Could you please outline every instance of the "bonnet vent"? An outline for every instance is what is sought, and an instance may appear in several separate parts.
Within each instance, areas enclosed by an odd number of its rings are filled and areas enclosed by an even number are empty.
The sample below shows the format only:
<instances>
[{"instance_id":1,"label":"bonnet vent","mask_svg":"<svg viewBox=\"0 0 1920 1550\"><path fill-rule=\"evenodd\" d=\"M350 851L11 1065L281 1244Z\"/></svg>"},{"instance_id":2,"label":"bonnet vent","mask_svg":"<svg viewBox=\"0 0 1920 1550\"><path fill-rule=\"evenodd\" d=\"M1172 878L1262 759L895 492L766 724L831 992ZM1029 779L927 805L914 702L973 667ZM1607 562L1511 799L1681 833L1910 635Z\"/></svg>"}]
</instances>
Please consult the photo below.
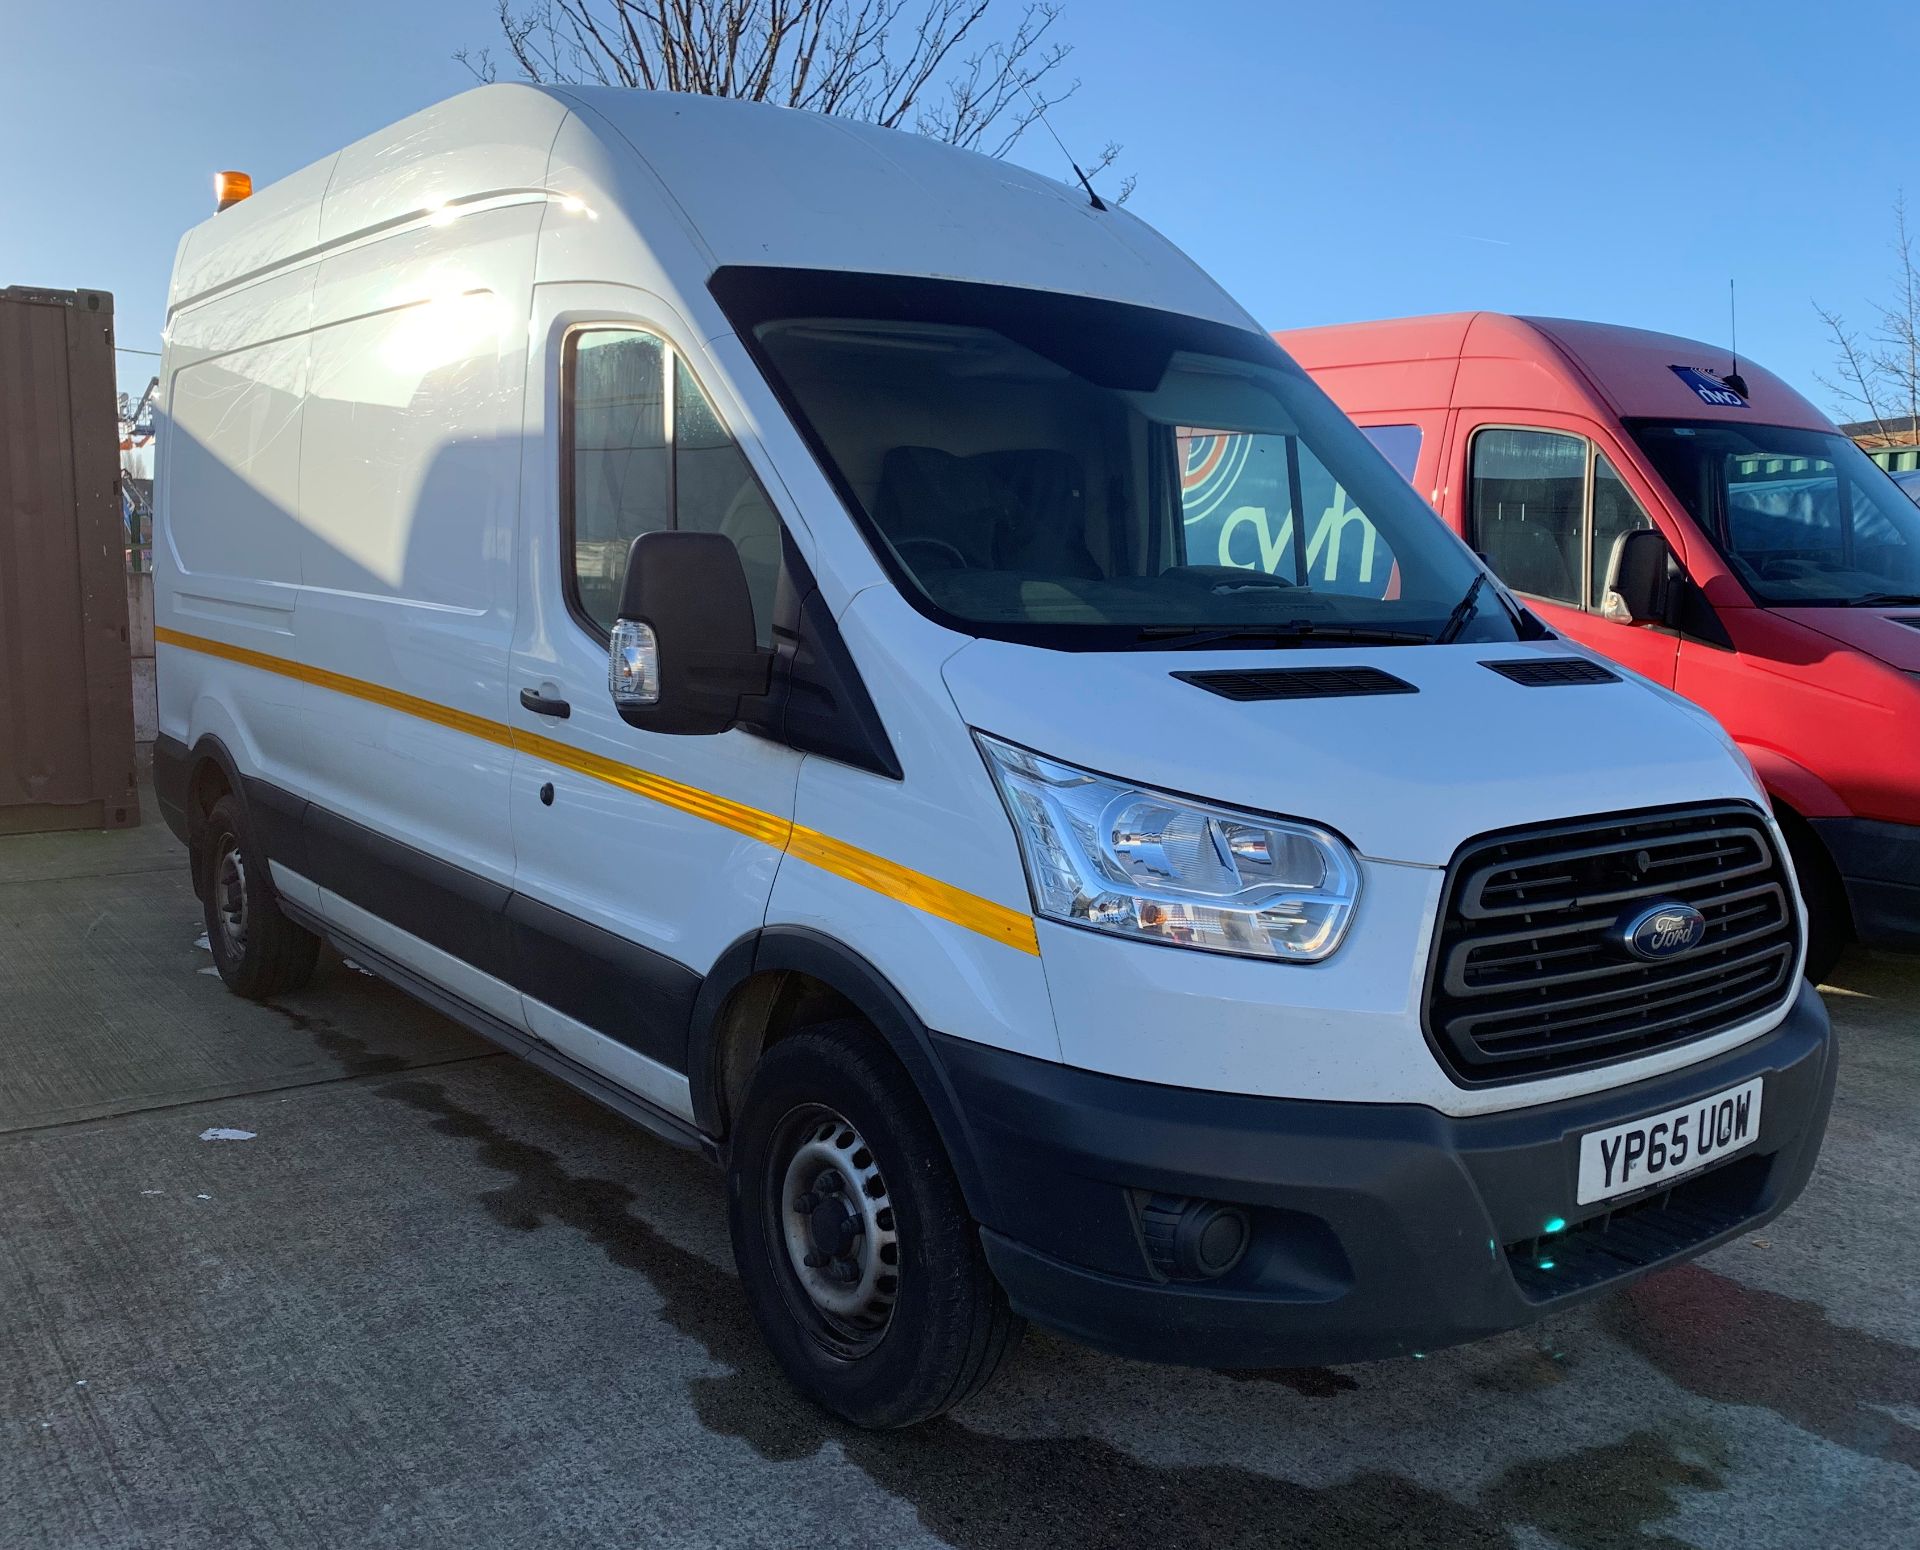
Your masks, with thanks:
<instances>
[{"instance_id":1,"label":"bonnet vent","mask_svg":"<svg viewBox=\"0 0 1920 1550\"><path fill-rule=\"evenodd\" d=\"M1175 672L1172 676L1233 701L1244 702L1417 693L1416 686L1376 668L1356 666L1238 671Z\"/></svg>"},{"instance_id":2,"label":"bonnet vent","mask_svg":"<svg viewBox=\"0 0 1920 1550\"><path fill-rule=\"evenodd\" d=\"M1597 663L1578 657L1561 658L1531 658L1485 661L1482 665L1523 686L1540 687L1618 682L1619 676Z\"/></svg>"}]
</instances>

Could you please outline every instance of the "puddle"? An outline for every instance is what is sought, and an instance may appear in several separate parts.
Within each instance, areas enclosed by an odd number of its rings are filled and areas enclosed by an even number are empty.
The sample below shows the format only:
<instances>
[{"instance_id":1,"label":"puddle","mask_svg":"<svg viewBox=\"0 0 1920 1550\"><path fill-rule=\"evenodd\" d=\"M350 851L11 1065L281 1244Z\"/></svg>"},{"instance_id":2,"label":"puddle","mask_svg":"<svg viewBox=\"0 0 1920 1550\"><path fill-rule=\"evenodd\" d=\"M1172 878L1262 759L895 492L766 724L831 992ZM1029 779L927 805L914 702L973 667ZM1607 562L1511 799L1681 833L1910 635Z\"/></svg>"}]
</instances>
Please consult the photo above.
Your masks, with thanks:
<instances>
[{"instance_id":1,"label":"puddle","mask_svg":"<svg viewBox=\"0 0 1920 1550\"><path fill-rule=\"evenodd\" d=\"M1718 1403L1765 1407L1805 1430L1853 1451L1920 1469L1920 1431L1879 1407L1920 1407L1920 1350L1834 1323L1819 1305L1752 1288L1694 1263L1652 1276L1598 1306L1601 1325L1681 1387Z\"/></svg>"},{"instance_id":2,"label":"puddle","mask_svg":"<svg viewBox=\"0 0 1920 1550\"><path fill-rule=\"evenodd\" d=\"M1530 1394L1560 1385L1568 1375L1567 1361L1562 1353L1534 1349L1505 1359L1471 1374L1470 1381L1478 1388L1490 1392L1512 1395Z\"/></svg>"}]
</instances>

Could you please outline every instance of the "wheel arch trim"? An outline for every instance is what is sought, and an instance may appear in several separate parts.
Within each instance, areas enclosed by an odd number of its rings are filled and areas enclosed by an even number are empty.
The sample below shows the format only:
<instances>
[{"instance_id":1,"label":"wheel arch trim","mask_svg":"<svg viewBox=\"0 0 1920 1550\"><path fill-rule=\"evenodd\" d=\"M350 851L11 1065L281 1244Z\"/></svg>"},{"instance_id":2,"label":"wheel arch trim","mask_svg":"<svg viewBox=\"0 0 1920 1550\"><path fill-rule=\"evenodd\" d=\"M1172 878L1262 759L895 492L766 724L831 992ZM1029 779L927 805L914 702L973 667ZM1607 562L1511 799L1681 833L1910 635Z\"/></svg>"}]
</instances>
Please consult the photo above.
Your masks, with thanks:
<instances>
[{"instance_id":1,"label":"wheel arch trim","mask_svg":"<svg viewBox=\"0 0 1920 1550\"><path fill-rule=\"evenodd\" d=\"M992 1218L986 1175L979 1165L975 1136L935 1049L931 1031L892 982L858 951L827 934L803 927L767 926L739 939L720 956L704 979L689 1026L687 1066L697 1124L725 1150L728 1141L723 1072L725 1013L734 994L749 982L769 973L801 973L840 995L877 1034L903 1066L932 1117L971 1213L982 1222Z\"/></svg>"}]
</instances>

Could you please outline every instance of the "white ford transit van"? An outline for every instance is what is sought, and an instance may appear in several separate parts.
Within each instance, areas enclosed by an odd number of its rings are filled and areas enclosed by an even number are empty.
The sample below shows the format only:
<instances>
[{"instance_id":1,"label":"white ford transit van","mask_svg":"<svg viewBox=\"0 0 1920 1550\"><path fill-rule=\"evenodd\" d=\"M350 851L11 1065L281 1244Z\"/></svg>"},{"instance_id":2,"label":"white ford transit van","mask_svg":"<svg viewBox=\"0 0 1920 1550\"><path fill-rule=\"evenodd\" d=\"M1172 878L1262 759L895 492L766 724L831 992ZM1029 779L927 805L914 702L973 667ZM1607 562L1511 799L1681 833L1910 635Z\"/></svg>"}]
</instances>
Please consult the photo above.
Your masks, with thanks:
<instances>
[{"instance_id":1,"label":"white ford transit van","mask_svg":"<svg viewBox=\"0 0 1920 1550\"><path fill-rule=\"evenodd\" d=\"M910 136L763 106L671 95L495 85L461 95L262 190L184 237L168 310L157 498L160 803L189 848L220 973L242 995L274 997L307 978L321 938L536 1065L725 1166L743 1292L792 1380L858 1424L896 1426L942 1411L986 1382L1029 1317L1116 1353L1229 1367L1335 1362L1418 1351L1508 1328L1751 1228L1793 1199L1815 1161L1835 1072L1825 1011L1801 976L1803 921L1782 840L1751 770L1705 714L1550 633L1516 604L1247 314L1141 221L1032 173Z\"/></svg>"}]
</instances>

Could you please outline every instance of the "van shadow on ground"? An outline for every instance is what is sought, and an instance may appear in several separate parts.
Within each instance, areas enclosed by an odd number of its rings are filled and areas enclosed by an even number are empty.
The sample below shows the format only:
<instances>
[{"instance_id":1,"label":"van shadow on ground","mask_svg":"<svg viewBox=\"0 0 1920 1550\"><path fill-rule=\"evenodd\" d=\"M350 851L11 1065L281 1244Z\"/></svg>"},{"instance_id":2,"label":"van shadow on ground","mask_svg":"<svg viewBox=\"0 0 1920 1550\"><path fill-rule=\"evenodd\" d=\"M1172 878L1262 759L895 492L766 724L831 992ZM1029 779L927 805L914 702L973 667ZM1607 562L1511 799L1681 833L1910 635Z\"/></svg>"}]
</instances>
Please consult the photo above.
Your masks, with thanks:
<instances>
[{"instance_id":1,"label":"van shadow on ground","mask_svg":"<svg viewBox=\"0 0 1920 1550\"><path fill-rule=\"evenodd\" d=\"M1323 1545L1441 1547L1512 1544L1510 1529L1526 1525L1579 1550L1678 1544L1647 1526L1675 1511L1682 1492L1724 1490L1726 1461L1646 1428L1607 1444L1515 1464L1467 1503L1393 1473L1371 1472L1319 1488L1232 1465L1167 1467L1149 1464L1096 1437L1001 1438L949 1417L907 1433L870 1434L834 1422L791 1392L758 1338L733 1275L665 1237L634 1212L641 1198L623 1183L570 1173L551 1151L519 1139L452 1097L442 1083L402 1073L401 1059L379 1054L325 1017L279 1005L275 1009L355 1077L395 1076L374 1090L446 1137L468 1144L508 1181L474 1201L494 1223L520 1232L556 1227L581 1235L615 1265L641 1275L661 1301L660 1317L730 1371L689 1381L692 1410L708 1431L744 1442L765 1459L792 1463L834 1448L885 1492L912 1506L925 1529L962 1550L1133 1545L1165 1537L1212 1546ZM1673 1291L1656 1292L1619 1320L1641 1349L1684 1385L1741 1403L1789 1402L1758 1375L1771 1361L1781 1373L1812 1358L1883 1373L1872 1393L1889 1400L1912 1379L1896 1377L1876 1343L1834 1328L1809 1306L1782 1324L1760 1315L1735 1332L1702 1317L1694 1298L1755 1297L1707 1271ZM1336 1405L1358 1385L1342 1372L1308 1369L1243 1375ZM1719 1333L1738 1339L1750 1379L1725 1381ZM1850 1446L1872 1442L1865 1429L1832 1414L1816 1430ZM1496 1381L1522 1390L1558 1376L1529 1368Z\"/></svg>"}]
</instances>

